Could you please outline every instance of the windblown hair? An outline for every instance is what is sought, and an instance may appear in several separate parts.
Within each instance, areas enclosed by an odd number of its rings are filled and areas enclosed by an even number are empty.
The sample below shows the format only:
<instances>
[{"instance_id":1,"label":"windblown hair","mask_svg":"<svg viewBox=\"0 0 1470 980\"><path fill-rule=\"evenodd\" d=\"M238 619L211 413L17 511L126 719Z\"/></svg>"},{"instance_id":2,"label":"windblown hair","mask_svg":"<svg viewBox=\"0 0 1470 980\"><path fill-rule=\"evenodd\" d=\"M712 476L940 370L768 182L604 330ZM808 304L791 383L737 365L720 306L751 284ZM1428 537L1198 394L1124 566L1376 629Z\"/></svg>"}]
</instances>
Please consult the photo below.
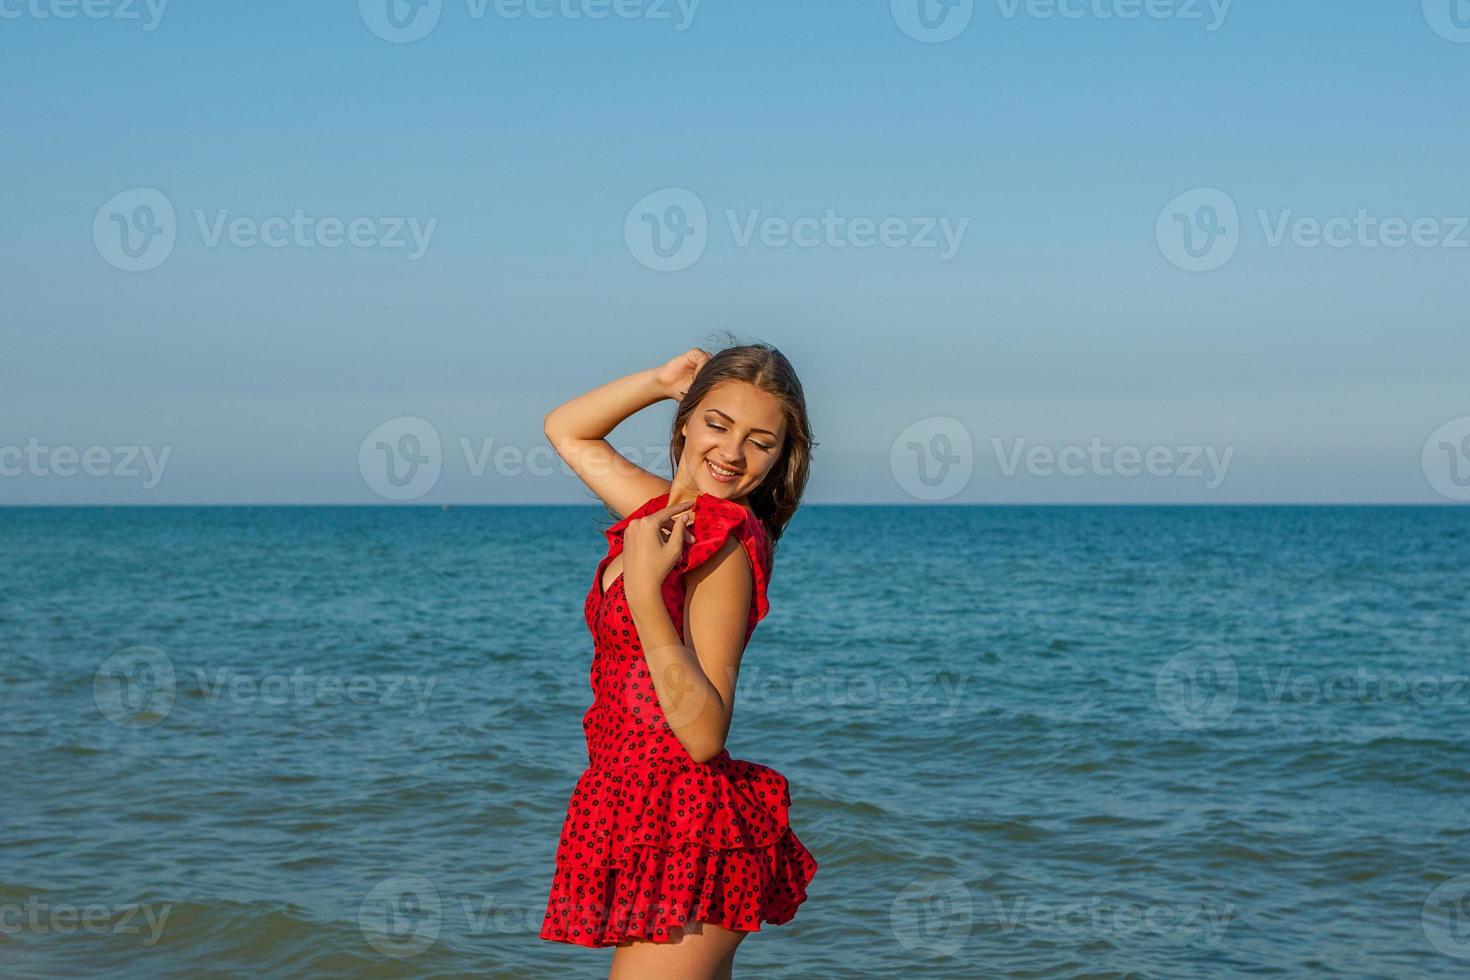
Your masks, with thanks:
<instances>
[{"instance_id":1,"label":"windblown hair","mask_svg":"<svg viewBox=\"0 0 1470 980\"><path fill-rule=\"evenodd\" d=\"M790 361L775 347L762 343L753 343L726 347L713 355L700 370L679 402L672 422L670 456L673 471L677 472L685 442L681 430L688 418L707 392L718 384L734 381L747 382L776 397L782 406L786 417L786 434L779 459L756 489L749 494L748 502L767 533L772 551L798 506L805 490L814 442L801 383Z\"/></svg>"}]
</instances>

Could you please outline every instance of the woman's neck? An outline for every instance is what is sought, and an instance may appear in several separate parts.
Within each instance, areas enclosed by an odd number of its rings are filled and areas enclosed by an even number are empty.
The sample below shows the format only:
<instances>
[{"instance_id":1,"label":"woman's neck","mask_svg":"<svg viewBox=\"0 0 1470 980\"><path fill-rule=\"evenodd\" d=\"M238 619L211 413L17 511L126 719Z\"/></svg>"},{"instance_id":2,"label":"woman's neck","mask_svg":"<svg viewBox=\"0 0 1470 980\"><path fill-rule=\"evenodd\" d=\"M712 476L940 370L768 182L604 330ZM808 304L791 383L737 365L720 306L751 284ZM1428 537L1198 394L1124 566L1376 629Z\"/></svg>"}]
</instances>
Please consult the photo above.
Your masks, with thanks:
<instances>
[{"instance_id":1,"label":"woman's neck","mask_svg":"<svg viewBox=\"0 0 1470 980\"><path fill-rule=\"evenodd\" d=\"M691 483L683 482L676 478L672 483L665 506L669 506L693 500L703 492ZM745 496L740 498L725 498L747 510L751 510Z\"/></svg>"}]
</instances>

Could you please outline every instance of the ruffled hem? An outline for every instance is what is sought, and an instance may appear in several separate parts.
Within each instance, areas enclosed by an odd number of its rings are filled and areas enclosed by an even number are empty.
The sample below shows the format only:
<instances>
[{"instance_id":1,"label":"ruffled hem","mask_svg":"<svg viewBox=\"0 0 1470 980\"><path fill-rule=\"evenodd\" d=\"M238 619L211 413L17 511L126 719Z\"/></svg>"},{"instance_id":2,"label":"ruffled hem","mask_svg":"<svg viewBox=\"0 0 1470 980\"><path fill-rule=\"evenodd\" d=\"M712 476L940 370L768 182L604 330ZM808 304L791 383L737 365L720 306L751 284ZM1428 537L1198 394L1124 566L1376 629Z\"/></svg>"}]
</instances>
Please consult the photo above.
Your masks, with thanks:
<instances>
[{"instance_id":1,"label":"ruffled hem","mask_svg":"<svg viewBox=\"0 0 1470 980\"><path fill-rule=\"evenodd\" d=\"M628 866L601 868L558 864L539 938L589 947L604 947L631 940L665 943L679 939L679 928L699 920L737 931L758 932L762 922L777 926L791 920L807 896L807 888L820 866L788 827L778 840L763 848L716 849L695 845L674 850L643 848L639 859Z\"/></svg>"},{"instance_id":2,"label":"ruffled hem","mask_svg":"<svg viewBox=\"0 0 1470 980\"><path fill-rule=\"evenodd\" d=\"M708 763L673 766L660 765L613 768L590 767L580 776L572 792L557 853L558 862L564 864L576 859L592 867L627 867L644 858L644 848L672 850L693 846L727 849L767 847L776 843L789 828L790 794L788 780L779 772L766 766L732 758L725 752Z\"/></svg>"}]
</instances>

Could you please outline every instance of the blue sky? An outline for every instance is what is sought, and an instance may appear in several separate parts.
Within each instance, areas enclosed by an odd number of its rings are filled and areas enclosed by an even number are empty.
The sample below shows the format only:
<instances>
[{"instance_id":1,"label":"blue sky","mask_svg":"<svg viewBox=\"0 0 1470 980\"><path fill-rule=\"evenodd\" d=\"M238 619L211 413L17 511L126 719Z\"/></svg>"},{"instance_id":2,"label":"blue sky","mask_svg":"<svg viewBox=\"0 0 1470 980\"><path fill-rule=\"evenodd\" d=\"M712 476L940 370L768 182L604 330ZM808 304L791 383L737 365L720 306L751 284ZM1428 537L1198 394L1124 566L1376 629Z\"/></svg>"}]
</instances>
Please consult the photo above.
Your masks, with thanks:
<instances>
[{"instance_id":1,"label":"blue sky","mask_svg":"<svg viewBox=\"0 0 1470 980\"><path fill-rule=\"evenodd\" d=\"M373 1L225 4L90 1L97 16L62 19L68 0L0 0L0 129L6 133L0 377L0 503L384 503L359 459L367 434L397 418L423 418L440 438L439 475L413 503L585 502L576 480L514 463L543 444L539 421L554 404L616 375L654 365L721 330L779 345L802 373L819 442L808 500L823 502L1442 502L1469 497L1469 435L1470 175L1461 95L1470 84L1470 10L1429 3L1137 1L1067 0L1065 18L1043 3L977 2L959 35L937 44L904 33L919 0L805 3L629 0L601 19L597 0L526 4L444 0L426 37L395 44L372 31ZM649 268L634 205L671 187L691 193L704 211L702 250L678 270ZM128 272L116 236L138 213L138 188L158 192L174 211L171 246L151 269ZM1209 226L1200 189L1217 189L1238 214L1197 272L1168 230ZM613 433L619 447L658 446L672 409L649 409ZM169 455L158 481L128 475L127 447ZM1111 460L1161 447L1155 474L1120 475ZM1359 223L1340 248L1316 242L1310 222ZM933 487L904 468L928 452L951 477ZM1229 464L1215 481L1185 464L1210 449ZM840 230L800 248L788 236L825 219ZM1419 227L1418 241L1394 247L1384 219ZM472 465L485 446L510 448L502 464ZM858 229L895 222L889 246ZM357 218L362 245L337 244ZM938 229L963 230L949 256ZM258 243L274 218L280 248ZM651 221L671 218L655 195Z\"/></svg>"}]
</instances>

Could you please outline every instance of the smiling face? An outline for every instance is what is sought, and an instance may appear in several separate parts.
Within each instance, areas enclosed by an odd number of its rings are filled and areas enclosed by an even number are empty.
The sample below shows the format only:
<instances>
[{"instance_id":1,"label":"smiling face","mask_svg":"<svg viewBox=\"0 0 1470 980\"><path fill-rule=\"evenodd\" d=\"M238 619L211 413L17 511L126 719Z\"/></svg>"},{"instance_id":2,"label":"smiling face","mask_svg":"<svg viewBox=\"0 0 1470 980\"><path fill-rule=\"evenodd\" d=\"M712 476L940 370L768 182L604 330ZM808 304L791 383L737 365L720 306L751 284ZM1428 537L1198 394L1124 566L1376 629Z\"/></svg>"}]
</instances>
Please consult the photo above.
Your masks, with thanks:
<instances>
[{"instance_id":1,"label":"smiling face","mask_svg":"<svg viewBox=\"0 0 1470 980\"><path fill-rule=\"evenodd\" d=\"M686 418L682 430L685 441L680 461L682 479L698 491L738 502L756 488L780 459L786 432L786 419L781 404L775 396L747 382L731 380L712 387Z\"/></svg>"}]
</instances>

